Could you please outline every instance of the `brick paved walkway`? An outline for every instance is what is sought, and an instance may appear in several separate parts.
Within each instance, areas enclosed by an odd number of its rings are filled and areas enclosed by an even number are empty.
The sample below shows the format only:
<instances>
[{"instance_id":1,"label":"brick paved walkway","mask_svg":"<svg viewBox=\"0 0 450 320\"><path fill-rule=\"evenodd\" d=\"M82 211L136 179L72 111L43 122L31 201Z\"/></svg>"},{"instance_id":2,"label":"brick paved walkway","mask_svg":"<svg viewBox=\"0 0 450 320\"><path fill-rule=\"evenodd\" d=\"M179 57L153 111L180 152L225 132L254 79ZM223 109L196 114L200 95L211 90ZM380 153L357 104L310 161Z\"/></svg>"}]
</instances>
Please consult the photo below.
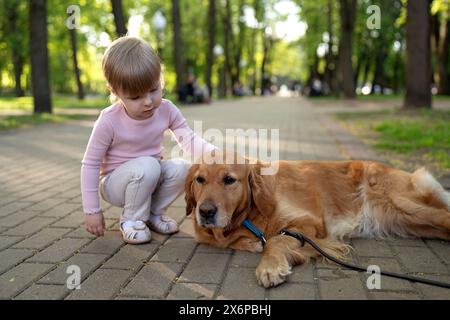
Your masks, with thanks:
<instances>
[{"instance_id":1,"label":"brick paved walkway","mask_svg":"<svg viewBox=\"0 0 450 320\"><path fill-rule=\"evenodd\" d=\"M219 249L197 244L192 238L192 220L185 217L183 197L179 198L169 210L169 214L181 224L181 232L170 237L155 234L150 244L136 246L123 244L117 223L121 210L103 203L108 231L105 237L96 239L84 230L79 185L80 163L93 121L82 121L59 125L44 125L34 128L0 133L0 299L258 299L450 299L450 291L425 285L419 285L389 278L382 278L382 290L368 290L365 284L368 275L341 269L332 265L314 262L306 266L296 267L286 283L268 291L257 285L254 272L260 255ZM222 102L207 106L195 106L183 108L183 113L192 125L195 119L204 121L203 128L280 128L280 158L285 159L330 159L367 158L384 160L339 127L328 114L332 108L317 108L301 98L272 98L250 98L233 102ZM369 240L359 239L351 241L355 248L354 261L363 264L378 264L382 269L419 275L450 282L450 243L433 240ZM81 289L71 291L66 287L67 269L71 265L79 265L82 278ZM173 144L168 135L165 144L168 151Z\"/></svg>"}]
</instances>

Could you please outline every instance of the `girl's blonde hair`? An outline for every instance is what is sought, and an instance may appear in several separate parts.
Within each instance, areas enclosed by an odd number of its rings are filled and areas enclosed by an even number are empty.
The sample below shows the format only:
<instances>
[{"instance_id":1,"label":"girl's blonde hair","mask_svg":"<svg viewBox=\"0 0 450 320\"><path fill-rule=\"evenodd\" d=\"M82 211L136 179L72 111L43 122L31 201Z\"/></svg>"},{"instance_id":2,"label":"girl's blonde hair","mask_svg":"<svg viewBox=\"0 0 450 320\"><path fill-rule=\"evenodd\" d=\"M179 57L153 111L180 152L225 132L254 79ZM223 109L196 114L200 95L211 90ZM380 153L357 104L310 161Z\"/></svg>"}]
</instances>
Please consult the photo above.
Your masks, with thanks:
<instances>
[{"instance_id":1,"label":"girl's blonde hair","mask_svg":"<svg viewBox=\"0 0 450 320\"><path fill-rule=\"evenodd\" d=\"M103 71L111 93L120 91L124 94L132 96L137 96L142 94L155 88L158 83L161 79L162 68L160 59L148 43L139 38L130 36L125 36L117 39L109 45L104 54L102 64Z\"/></svg>"}]
</instances>

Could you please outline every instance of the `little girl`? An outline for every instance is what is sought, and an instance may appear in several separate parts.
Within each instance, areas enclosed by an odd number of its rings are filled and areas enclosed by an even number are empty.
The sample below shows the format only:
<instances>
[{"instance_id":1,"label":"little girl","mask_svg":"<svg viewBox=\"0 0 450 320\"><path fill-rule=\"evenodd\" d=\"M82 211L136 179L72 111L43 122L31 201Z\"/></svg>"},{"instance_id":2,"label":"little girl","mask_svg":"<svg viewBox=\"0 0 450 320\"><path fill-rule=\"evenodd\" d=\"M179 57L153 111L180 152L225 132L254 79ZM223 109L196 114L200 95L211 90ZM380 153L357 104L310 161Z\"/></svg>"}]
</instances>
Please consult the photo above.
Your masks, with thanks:
<instances>
[{"instance_id":1,"label":"little girl","mask_svg":"<svg viewBox=\"0 0 450 320\"><path fill-rule=\"evenodd\" d=\"M81 185L83 208L85 215L85 223L87 231L98 236L103 236L105 227L104 218L99 202L99 189L103 199L112 205L124 208L119 225L125 242L135 244L151 241L151 233L145 222L155 231L165 234L171 234L178 231L178 226L175 220L165 215L166 208L183 192L184 180L190 165L182 159L162 160L162 149L161 144L165 130L170 129L183 150L191 153L195 150L198 154L193 156L197 157L216 148L194 134L176 106L169 101L162 98L162 89L163 83L161 65L159 58L147 43L136 37L125 36L112 42L105 52L102 65L108 88L113 95L118 99L116 103L102 110L94 126L82 161L81 174Z\"/></svg>"}]
</instances>

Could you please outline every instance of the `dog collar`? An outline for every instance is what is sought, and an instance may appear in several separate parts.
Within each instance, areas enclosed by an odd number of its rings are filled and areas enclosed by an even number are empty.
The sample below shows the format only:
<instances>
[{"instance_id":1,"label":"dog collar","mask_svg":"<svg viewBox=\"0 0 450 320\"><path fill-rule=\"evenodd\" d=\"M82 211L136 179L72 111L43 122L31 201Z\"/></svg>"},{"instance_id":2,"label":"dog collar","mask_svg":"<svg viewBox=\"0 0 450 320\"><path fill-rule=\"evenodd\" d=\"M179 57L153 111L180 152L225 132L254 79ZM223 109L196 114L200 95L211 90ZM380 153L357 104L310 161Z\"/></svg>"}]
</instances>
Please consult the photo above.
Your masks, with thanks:
<instances>
[{"instance_id":1,"label":"dog collar","mask_svg":"<svg viewBox=\"0 0 450 320\"><path fill-rule=\"evenodd\" d=\"M260 229L253 224L247 219L245 219L242 223L242 225L246 228L256 236L260 239L263 246L265 245L266 241L264 234Z\"/></svg>"}]
</instances>

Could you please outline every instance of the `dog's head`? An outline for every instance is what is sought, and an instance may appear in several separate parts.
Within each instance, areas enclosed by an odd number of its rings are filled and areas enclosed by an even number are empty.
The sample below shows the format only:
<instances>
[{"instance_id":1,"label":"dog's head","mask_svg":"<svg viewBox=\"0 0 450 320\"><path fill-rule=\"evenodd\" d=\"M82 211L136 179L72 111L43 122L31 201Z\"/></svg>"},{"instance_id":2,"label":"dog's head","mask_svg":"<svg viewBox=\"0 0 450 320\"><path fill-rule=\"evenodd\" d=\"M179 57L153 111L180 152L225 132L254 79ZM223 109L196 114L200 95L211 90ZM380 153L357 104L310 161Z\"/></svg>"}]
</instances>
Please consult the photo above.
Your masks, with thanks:
<instances>
[{"instance_id":1,"label":"dog's head","mask_svg":"<svg viewBox=\"0 0 450 320\"><path fill-rule=\"evenodd\" d=\"M264 177L260 175L261 163L251 164L249 160L238 156L238 155L216 151L213 155L204 156L200 164L194 164L190 169L187 176L185 185L186 215L190 214L194 211L197 225L207 228L221 228L232 229L243 221L248 214L250 208L256 208L260 214L268 214L274 210L274 197L271 183L268 183Z\"/></svg>"}]
</instances>

